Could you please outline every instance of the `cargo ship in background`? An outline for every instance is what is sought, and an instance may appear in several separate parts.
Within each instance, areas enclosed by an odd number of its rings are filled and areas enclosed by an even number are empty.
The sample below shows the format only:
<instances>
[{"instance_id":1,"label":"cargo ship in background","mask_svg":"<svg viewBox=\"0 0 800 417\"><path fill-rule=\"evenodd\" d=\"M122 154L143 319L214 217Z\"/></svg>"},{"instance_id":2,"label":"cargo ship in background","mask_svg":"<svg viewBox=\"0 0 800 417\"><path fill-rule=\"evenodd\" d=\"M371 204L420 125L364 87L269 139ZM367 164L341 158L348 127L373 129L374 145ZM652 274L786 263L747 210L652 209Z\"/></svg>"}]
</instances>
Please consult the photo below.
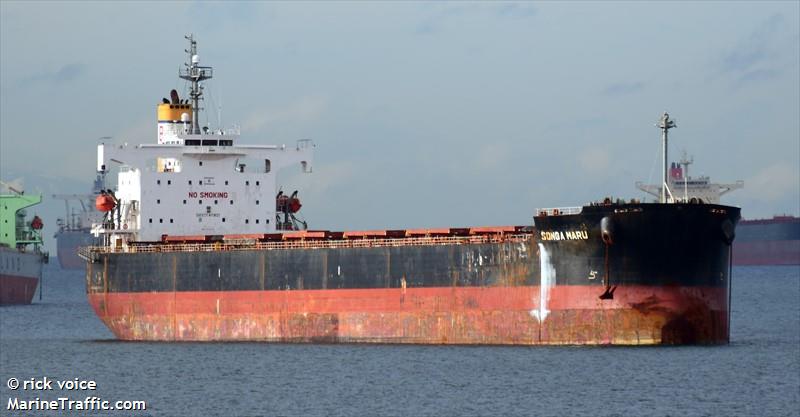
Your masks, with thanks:
<instances>
[{"instance_id":1,"label":"cargo ship in background","mask_svg":"<svg viewBox=\"0 0 800 417\"><path fill-rule=\"evenodd\" d=\"M702 203L720 204L722 196L730 192L744 187L744 182L740 180L733 183L722 184L718 183L712 183L709 177L703 175L696 178L689 176L689 166L694 163L694 157L687 157L687 153L683 151L681 160L670 164L668 175L668 186L669 197L675 200L688 202L692 201ZM637 182L636 187L642 191L658 199L663 188L659 183L658 185L650 184L646 185L641 182Z\"/></svg>"},{"instance_id":2,"label":"cargo ship in background","mask_svg":"<svg viewBox=\"0 0 800 417\"><path fill-rule=\"evenodd\" d=\"M198 125L202 81L212 78L212 68L201 66L193 37L189 36L188 61L178 75L189 82L188 101L174 91L157 106L157 143L98 146L97 171L103 176L113 168L119 172L117 186L97 197L95 206L106 215L92 230L103 244L79 250L86 263L87 297L96 314L119 339L158 341L227 341L538 345L543 344L608 344L631 345L728 343L730 332L730 253L740 212L736 207L680 201L670 198L664 165L664 189L659 203L605 199L578 207L537 209L530 225L358 231L309 230L298 218L301 205L297 191L289 195L278 192L277 171L292 166L311 173L314 144L303 140L294 146L240 144L238 130L221 131ZM674 123L665 112L660 122L663 143Z\"/></svg>"},{"instance_id":3,"label":"cargo ship in background","mask_svg":"<svg viewBox=\"0 0 800 417\"><path fill-rule=\"evenodd\" d=\"M737 231L737 240L733 247L733 256L734 265L800 265L800 218L788 214L767 219L742 220Z\"/></svg>"},{"instance_id":4,"label":"cargo ship in background","mask_svg":"<svg viewBox=\"0 0 800 417\"><path fill-rule=\"evenodd\" d=\"M800 218L789 215L781 215L768 219L742 219L739 224L736 241L733 246L733 265L800 265ZM670 167L669 174L670 188L676 197L686 201L719 204L721 197L729 192L743 188L744 181L726 184L712 183L707 175L696 178L689 177L689 165L693 163L693 158L687 158L685 151L680 162L673 162ZM655 197L659 197L660 185L646 185L637 181L637 188Z\"/></svg>"},{"instance_id":5,"label":"cargo ship in background","mask_svg":"<svg viewBox=\"0 0 800 417\"><path fill-rule=\"evenodd\" d=\"M56 200L63 200L65 204L65 217L57 219L58 230L53 236L56 241L58 262L62 269L84 269L84 261L78 257L78 248L84 246L91 246L98 243L97 239L91 234L91 224L101 221L103 213L96 209L94 200L104 189L104 177L97 174L91 194L56 194L51 197Z\"/></svg>"},{"instance_id":6,"label":"cargo ship in background","mask_svg":"<svg viewBox=\"0 0 800 417\"><path fill-rule=\"evenodd\" d=\"M42 265L48 261L48 254L42 250L41 232L44 225L42 221L37 215L28 220L26 209L42 202L42 195L26 195L22 192L9 185L2 183L3 187L8 188L9 194L0 194L0 305L27 304L31 303L42 276Z\"/></svg>"}]
</instances>

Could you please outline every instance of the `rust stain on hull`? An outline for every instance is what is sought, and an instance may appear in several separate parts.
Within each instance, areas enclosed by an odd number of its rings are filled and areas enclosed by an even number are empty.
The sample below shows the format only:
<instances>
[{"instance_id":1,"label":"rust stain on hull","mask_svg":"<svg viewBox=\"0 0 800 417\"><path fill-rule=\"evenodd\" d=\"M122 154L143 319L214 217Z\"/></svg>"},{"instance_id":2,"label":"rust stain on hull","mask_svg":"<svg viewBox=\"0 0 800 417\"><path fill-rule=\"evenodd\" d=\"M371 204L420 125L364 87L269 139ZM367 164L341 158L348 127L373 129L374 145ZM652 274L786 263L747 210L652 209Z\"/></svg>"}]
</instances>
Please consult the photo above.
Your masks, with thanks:
<instances>
[{"instance_id":1,"label":"rust stain on hull","mask_svg":"<svg viewBox=\"0 0 800 417\"><path fill-rule=\"evenodd\" d=\"M387 289L207 292L117 293L89 293L89 299L96 312L117 337L124 340L179 341L255 341L278 342L531 345L595 345L720 344L729 342L727 292L717 288L661 288L640 286L620 288L612 301L597 300L597 286L565 286L552 288L548 307L550 312L541 324L532 312L538 309L539 286L520 287L454 287Z\"/></svg>"}]
</instances>

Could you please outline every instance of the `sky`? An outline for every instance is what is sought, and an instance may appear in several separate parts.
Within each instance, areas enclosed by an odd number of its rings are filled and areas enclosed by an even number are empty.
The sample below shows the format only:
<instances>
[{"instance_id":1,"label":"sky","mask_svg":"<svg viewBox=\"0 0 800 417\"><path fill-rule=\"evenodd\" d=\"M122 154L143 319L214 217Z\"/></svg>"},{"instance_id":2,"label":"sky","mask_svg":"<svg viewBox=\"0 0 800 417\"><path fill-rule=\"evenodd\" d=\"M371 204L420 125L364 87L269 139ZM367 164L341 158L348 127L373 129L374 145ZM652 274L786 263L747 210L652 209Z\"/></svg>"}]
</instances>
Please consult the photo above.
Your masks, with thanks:
<instances>
[{"instance_id":1,"label":"sky","mask_svg":"<svg viewBox=\"0 0 800 417\"><path fill-rule=\"evenodd\" d=\"M99 137L112 137L111 142L156 143L156 105L173 87L183 93L186 84L175 75L186 57L184 34L194 33L202 64L214 67L214 78L206 83L203 122L218 127L242 126L241 144L294 144L297 139L312 139L316 145L314 172L309 176L290 169L278 177L285 190L299 189L305 218L313 229L348 230L531 224L536 208L577 206L606 197L645 198L634 182L659 182L660 132L654 125L666 110L679 126L670 132L670 160L677 160L683 150L694 158L691 175L709 175L714 182L745 181L745 187L722 198L724 203L741 207L744 218L770 217L776 214L800 214L800 2L317 2L0 2L0 179L46 195L90 192ZM64 216L63 202L49 198L36 211L44 216L48 238L55 232L55 217Z\"/></svg>"}]
</instances>

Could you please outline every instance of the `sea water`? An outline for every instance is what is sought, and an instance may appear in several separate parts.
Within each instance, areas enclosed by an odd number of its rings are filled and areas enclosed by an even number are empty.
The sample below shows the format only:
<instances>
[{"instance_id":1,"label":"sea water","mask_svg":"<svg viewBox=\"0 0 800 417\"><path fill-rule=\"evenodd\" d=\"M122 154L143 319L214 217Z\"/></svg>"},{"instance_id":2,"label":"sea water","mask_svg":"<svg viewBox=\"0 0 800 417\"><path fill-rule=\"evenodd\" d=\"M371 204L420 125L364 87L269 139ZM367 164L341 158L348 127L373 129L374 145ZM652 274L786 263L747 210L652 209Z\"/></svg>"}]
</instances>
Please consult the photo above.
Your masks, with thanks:
<instances>
[{"instance_id":1,"label":"sea water","mask_svg":"<svg viewBox=\"0 0 800 417\"><path fill-rule=\"evenodd\" d=\"M501 347L271 344L261 343L153 343L116 341L86 302L83 271L62 271L54 261L45 268L43 300L35 299L33 305L0 307L0 415L217 416L327 415L340 416L448 416L453 415L542 416L797 416L800 409L800 267L734 267L731 345L720 346L680 347ZM72 411L8 411L9 401L59 401L75 401ZM77 411L75 404L94 405L101 401L145 401L146 411ZM41 385L47 377L53 389L9 389L9 379ZM58 381L94 382L95 389L59 389Z\"/></svg>"}]
</instances>

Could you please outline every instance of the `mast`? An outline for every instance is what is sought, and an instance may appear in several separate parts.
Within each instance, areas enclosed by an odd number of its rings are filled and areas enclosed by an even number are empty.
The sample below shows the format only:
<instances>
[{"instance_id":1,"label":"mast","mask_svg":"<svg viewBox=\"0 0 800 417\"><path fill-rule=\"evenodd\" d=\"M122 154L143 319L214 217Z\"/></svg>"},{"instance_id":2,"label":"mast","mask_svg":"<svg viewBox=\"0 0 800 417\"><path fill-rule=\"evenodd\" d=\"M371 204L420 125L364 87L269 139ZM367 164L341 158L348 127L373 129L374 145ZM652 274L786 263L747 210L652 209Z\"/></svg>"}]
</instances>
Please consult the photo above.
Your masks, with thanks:
<instances>
[{"instance_id":1,"label":"mast","mask_svg":"<svg viewBox=\"0 0 800 417\"><path fill-rule=\"evenodd\" d=\"M668 182L668 130L672 128L676 127L674 120L670 120L668 113L666 111L656 126L662 130L662 161L663 165L662 174L662 188L660 196L660 203L667 203L667 194L669 193Z\"/></svg>"},{"instance_id":2,"label":"mast","mask_svg":"<svg viewBox=\"0 0 800 417\"><path fill-rule=\"evenodd\" d=\"M199 83L213 77L213 72L212 67L207 67L199 66L199 57L197 53L196 41L193 38L193 33L184 37L190 42L190 48L184 51L188 53L188 62L184 64L185 68L181 69L178 74L180 78L191 82L190 97L192 101L193 118L192 123L192 134L200 134L199 119L199 101L201 100L203 87Z\"/></svg>"}]
</instances>

